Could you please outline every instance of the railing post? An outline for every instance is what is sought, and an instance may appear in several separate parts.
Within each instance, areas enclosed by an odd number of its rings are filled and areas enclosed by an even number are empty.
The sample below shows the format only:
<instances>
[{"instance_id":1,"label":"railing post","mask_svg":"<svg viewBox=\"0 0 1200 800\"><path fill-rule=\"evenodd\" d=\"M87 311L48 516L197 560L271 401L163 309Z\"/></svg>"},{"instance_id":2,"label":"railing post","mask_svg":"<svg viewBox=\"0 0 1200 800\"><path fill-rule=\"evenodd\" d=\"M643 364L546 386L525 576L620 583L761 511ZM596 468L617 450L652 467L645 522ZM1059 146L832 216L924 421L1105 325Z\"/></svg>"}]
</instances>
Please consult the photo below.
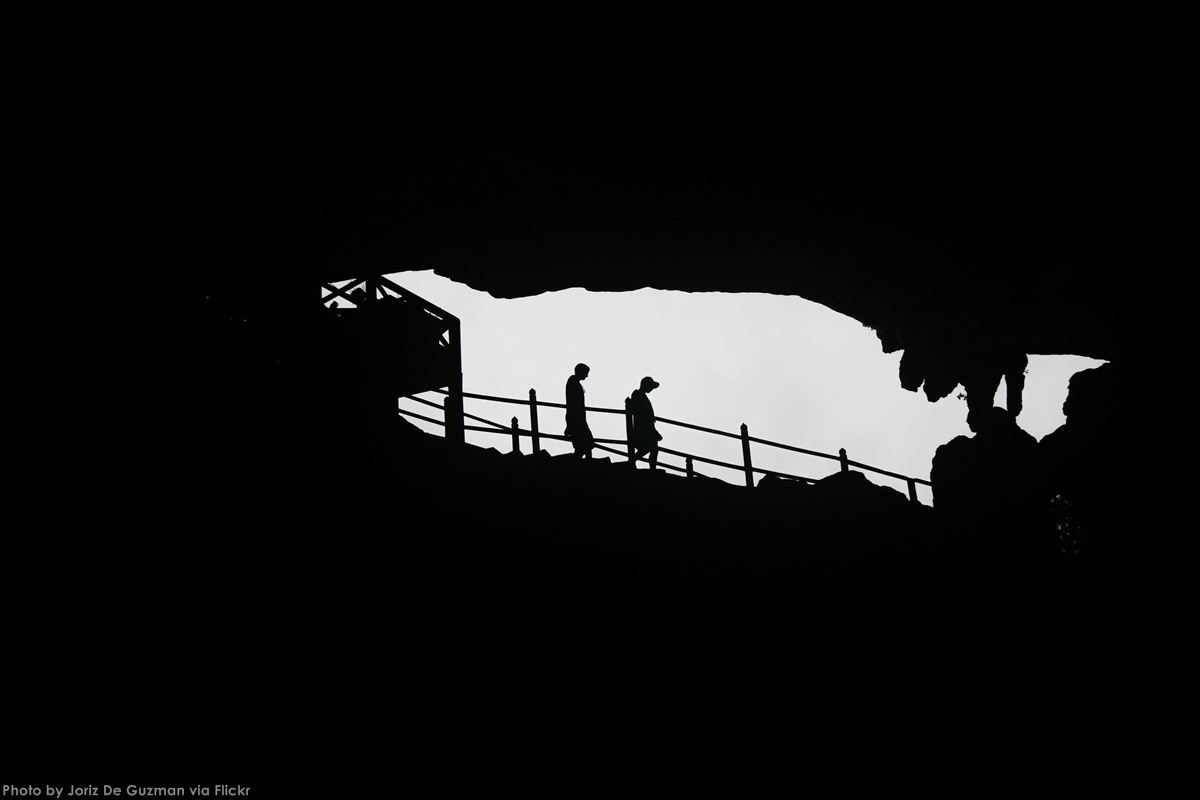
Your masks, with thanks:
<instances>
[{"instance_id":1,"label":"railing post","mask_svg":"<svg viewBox=\"0 0 1200 800\"><path fill-rule=\"evenodd\" d=\"M630 405L630 399L626 397L625 404L626 436L628 460L630 464L634 464L633 424L632 415Z\"/></svg>"},{"instance_id":2,"label":"railing post","mask_svg":"<svg viewBox=\"0 0 1200 800\"><path fill-rule=\"evenodd\" d=\"M694 477L693 462L692 457L688 456L686 459L686 464L687 476L689 479Z\"/></svg>"},{"instance_id":3,"label":"railing post","mask_svg":"<svg viewBox=\"0 0 1200 800\"><path fill-rule=\"evenodd\" d=\"M452 441L461 442L465 441L465 424L463 404L461 373L450 383L444 404L445 437Z\"/></svg>"},{"instance_id":4,"label":"railing post","mask_svg":"<svg viewBox=\"0 0 1200 800\"><path fill-rule=\"evenodd\" d=\"M849 470L848 458L846 450L842 447L839 451L839 458L842 472L848 472Z\"/></svg>"},{"instance_id":5,"label":"railing post","mask_svg":"<svg viewBox=\"0 0 1200 800\"><path fill-rule=\"evenodd\" d=\"M448 440L459 442L465 442L465 425L463 401L463 381L461 361L461 324L456 318L450 321L449 333L451 338L452 357L453 361L451 368L448 394L444 402L445 426L445 435Z\"/></svg>"},{"instance_id":6,"label":"railing post","mask_svg":"<svg viewBox=\"0 0 1200 800\"><path fill-rule=\"evenodd\" d=\"M754 484L754 477L751 459L749 435L747 426L744 422L741 426L741 435L746 483L747 487L753 488Z\"/></svg>"},{"instance_id":7,"label":"railing post","mask_svg":"<svg viewBox=\"0 0 1200 800\"><path fill-rule=\"evenodd\" d=\"M537 411L536 389L530 388L529 393L531 428L532 447L531 452L536 455L540 449L540 441Z\"/></svg>"},{"instance_id":8,"label":"railing post","mask_svg":"<svg viewBox=\"0 0 1200 800\"><path fill-rule=\"evenodd\" d=\"M919 502L917 496L915 480L912 478L908 478L907 481L909 497L910 501L915 503Z\"/></svg>"},{"instance_id":9,"label":"railing post","mask_svg":"<svg viewBox=\"0 0 1200 800\"><path fill-rule=\"evenodd\" d=\"M511 420L512 450L513 453L521 453L520 446L518 418L514 416Z\"/></svg>"}]
</instances>

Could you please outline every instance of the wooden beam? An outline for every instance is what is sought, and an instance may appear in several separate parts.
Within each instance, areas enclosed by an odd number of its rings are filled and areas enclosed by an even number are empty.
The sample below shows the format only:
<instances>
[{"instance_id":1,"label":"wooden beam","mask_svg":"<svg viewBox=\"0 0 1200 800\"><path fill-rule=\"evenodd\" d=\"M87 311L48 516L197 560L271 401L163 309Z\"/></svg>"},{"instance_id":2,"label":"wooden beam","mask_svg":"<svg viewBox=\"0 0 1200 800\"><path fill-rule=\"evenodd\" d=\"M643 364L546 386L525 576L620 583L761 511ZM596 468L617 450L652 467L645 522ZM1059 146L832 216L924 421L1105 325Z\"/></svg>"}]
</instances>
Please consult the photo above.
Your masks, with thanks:
<instances>
[{"instance_id":1,"label":"wooden beam","mask_svg":"<svg viewBox=\"0 0 1200 800\"><path fill-rule=\"evenodd\" d=\"M321 284L321 288L329 291L332 293L321 298L321 302L324 303L334 297L341 297L353 303L355 301L350 297L349 290L361 283L366 279L360 279L347 284L345 287L339 288L327 283Z\"/></svg>"}]
</instances>

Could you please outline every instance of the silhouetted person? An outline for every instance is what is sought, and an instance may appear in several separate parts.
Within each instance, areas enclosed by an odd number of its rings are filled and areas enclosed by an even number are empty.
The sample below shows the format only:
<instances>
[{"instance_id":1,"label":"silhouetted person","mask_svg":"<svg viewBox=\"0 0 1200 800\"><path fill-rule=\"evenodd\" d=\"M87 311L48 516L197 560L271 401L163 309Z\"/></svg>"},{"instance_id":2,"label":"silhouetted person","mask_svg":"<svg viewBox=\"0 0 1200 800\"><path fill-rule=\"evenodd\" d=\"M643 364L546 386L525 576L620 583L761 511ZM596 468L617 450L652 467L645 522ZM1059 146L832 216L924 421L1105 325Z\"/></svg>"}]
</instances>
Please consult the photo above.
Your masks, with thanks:
<instances>
[{"instance_id":1,"label":"silhouetted person","mask_svg":"<svg viewBox=\"0 0 1200 800\"><path fill-rule=\"evenodd\" d=\"M1011 414L1003 408L973 409L968 416L968 424L975 435L971 438L960 436L936 449L931 471L935 507L946 512L979 537L980 543L997 556L1032 564L1053 556L1055 544L1036 439L1018 427Z\"/></svg>"},{"instance_id":2,"label":"silhouetted person","mask_svg":"<svg viewBox=\"0 0 1200 800\"><path fill-rule=\"evenodd\" d=\"M632 433L631 440L635 449L635 462L648 452L650 469L656 469L658 449L658 443L663 437L656 431L654 410L647 395L661 384L648 376L642 379L639 389L633 391L630 398L630 407L632 422Z\"/></svg>"},{"instance_id":3,"label":"silhouetted person","mask_svg":"<svg viewBox=\"0 0 1200 800\"><path fill-rule=\"evenodd\" d=\"M1105 364L1099 367L1078 372L1071 377L1067 397L1062 408L1066 423L1042 439L1039 446L1048 474L1049 496L1066 503L1067 511L1059 504L1059 512L1069 518L1058 520L1073 537L1081 537L1084 558L1115 563L1132 554L1131 548L1145 539L1145 522L1129 524L1133 498L1143 507L1139 517L1152 507L1154 500L1131 483L1137 471L1129 469L1142 445L1137 428L1130 424L1131 393L1136 385L1115 364Z\"/></svg>"},{"instance_id":4,"label":"silhouetted person","mask_svg":"<svg viewBox=\"0 0 1200 800\"><path fill-rule=\"evenodd\" d=\"M571 439L576 457L591 459L594 439L586 420L585 393L581 382L589 376L590 369L586 364L580 363L575 366L573 375L569 377L566 383L566 426L565 435Z\"/></svg>"}]
</instances>

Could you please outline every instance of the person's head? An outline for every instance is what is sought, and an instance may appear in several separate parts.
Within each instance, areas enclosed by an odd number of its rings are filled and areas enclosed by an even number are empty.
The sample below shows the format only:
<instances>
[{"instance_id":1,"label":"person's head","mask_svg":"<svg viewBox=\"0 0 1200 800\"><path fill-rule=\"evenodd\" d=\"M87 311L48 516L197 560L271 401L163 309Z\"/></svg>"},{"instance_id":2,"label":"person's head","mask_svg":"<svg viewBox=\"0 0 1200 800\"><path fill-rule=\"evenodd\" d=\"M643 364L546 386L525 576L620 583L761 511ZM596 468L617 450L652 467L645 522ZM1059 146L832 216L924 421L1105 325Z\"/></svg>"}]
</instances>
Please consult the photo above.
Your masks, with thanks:
<instances>
[{"instance_id":1,"label":"person's head","mask_svg":"<svg viewBox=\"0 0 1200 800\"><path fill-rule=\"evenodd\" d=\"M578 363L574 369L574 375L581 380L583 380L587 378L590 372L590 368L585 363Z\"/></svg>"},{"instance_id":2,"label":"person's head","mask_svg":"<svg viewBox=\"0 0 1200 800\"><path fill-rule=\"evenodd\" d=\"M1112 416L1114 407L1120 402L1120 386L1115 380L1115 369L1110 362L1098 367L1075 373L1069 380L1067 396L1062 407L1063 414L1067 419L1067 424L1092 423L1099 423Z\"/></svg>"},{"instance_id":3,"label":"person's head","mask_svg":"<svg viewBox=\"0 0 1200 800\"><path fill-rule=\"evenodd\" d=\"M652 378L653 377L647 376L641 380L640 388L644 393L648 393L661 385Z\"/></svg>"},{"instance_id":4,"label":"person's head","mask_svg":"<svg viewBox=\"0 0 1200 800\"><path fill-rule=\"evenodd\" d=\"M969 412L967 420L969 428L975 433L996 434L1016 427L1011 414L1005 408L998 407L982 408Z\"/></svg>"}]
</instances>

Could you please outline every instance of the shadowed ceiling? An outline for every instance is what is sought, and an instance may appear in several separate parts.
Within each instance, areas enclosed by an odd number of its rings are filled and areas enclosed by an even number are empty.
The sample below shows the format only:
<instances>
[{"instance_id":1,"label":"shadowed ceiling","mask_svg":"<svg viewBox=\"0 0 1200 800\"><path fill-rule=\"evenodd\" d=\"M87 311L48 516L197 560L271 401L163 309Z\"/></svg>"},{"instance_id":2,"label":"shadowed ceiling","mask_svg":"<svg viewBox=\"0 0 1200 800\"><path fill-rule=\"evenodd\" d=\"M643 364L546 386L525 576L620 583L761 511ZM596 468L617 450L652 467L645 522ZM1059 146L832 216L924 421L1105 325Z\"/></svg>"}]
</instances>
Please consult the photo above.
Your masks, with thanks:
<instances>
[{"instance_id":1,"label":"shadowed ceiling","mask_svg":"<svg viewBox=\"0 0 1200 800\"><path fill-rule=\"evenodd\" d=\"M354 124L257 142L238 154L237 188L214 220L228 238L256 243L209 273L225 283L233 272L246 293L267 302L311 296L317 283L374 272L429 268L499 297L519 297L570 287L609 291L641 288L794 294L826 305L875 329L886 352L903 349L926 371L950 377L964 362L1002 352L1081 355L1121 361L1139 352L1143 331L1140 322L1165 264L1155 256L1155 243L1169 224L1147 178L1162 174L1135 121L1112 119L1106 96L1049 92L968 103L953 93L923 100L899 91L816 103L801 90L785 96L775 86L715 102L693 93L677 109L675 96L643 91L616 104L550 103L533 108L499 96L437 115L398 115L383 124Z\"/></svg>"}]
</instances>

